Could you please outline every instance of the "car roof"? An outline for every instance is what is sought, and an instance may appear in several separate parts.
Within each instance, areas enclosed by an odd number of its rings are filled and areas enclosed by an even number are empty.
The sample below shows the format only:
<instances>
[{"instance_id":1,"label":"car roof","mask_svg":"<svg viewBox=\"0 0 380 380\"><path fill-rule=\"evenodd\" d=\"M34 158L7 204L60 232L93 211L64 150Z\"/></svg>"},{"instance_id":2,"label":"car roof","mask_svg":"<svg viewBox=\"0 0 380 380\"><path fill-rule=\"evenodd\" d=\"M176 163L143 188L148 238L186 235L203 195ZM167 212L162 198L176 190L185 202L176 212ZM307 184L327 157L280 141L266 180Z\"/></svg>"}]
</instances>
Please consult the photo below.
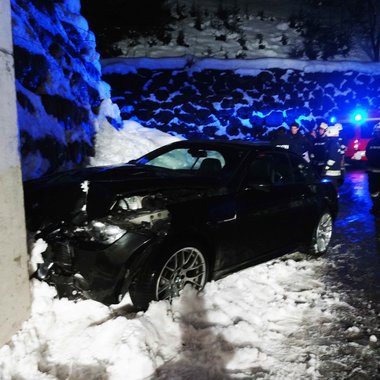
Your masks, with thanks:
<instances>
[{"instance_id":1,"label":"car roof","mask_svg":"<svg viewBox=\"0 0 380 380\"><path fill-rule=\"evenodd\" d=\"M213 148L222 147L230 147L241 148L249 150L250 148L254 148L257 150L261 150L284 151L283 148L276 147L272 145L267 141L257 140L251 141L253 140L182 140L174 142L166 146L179 146L177 147L185 146L189 146L210 147L208 148L215 147Z\"/></svg>"}]
</instances>

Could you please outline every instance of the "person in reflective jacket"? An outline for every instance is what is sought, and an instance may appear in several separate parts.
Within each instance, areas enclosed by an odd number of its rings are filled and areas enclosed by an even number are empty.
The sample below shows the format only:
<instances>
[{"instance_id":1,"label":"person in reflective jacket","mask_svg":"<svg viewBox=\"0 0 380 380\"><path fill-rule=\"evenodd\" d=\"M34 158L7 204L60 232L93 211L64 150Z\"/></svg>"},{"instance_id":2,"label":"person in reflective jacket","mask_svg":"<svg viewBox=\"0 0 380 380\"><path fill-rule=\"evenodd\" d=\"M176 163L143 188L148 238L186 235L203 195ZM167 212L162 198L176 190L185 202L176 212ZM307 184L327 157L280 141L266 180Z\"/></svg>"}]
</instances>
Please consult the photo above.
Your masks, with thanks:
<instances>
[{"instance_id":1,"label":"person in reflective jacket","mask_svg":"<svg viewBox=\"0 0 380 380\"><path fill-rule=\"evenodd\" d=\"M310 159L311 163L315 168L320 175L322 175L325 169L326 164L327 160L327 145L328 139L326 133L328 126L324 121L319 126L317 135L314 140L311 147L310 154Z\"/></svg>"},{"instance_id":2,"label":"person in reflective jacket","mask_svg":"<svg viewBox=\"0 0 380 380\"><path fill-rule=\"evenodd\" d=\"M374 136L368 143L366 149L367 165L368 181L368 185L370 194L372 201L373 206L370 212L375 215L380 217L380 122L374 126L373 132Z\"/></svg>"},{"instance_id":3,"label":"person in reflective jacket","mask_svg":"<svg viewBox=\"0 0 380 380\"><path fill-rule=\"evenodd\" d=\"M342 172L342 163L341 146L339 138L339 133L342 128L341 124L338 123L333 126L328 126L326 133L327 137L326 152L327 152L326 163L324 170L323 177L330 179L336 188L337 190L339 184L341 180Z\"/></svg>"}]
</instances>

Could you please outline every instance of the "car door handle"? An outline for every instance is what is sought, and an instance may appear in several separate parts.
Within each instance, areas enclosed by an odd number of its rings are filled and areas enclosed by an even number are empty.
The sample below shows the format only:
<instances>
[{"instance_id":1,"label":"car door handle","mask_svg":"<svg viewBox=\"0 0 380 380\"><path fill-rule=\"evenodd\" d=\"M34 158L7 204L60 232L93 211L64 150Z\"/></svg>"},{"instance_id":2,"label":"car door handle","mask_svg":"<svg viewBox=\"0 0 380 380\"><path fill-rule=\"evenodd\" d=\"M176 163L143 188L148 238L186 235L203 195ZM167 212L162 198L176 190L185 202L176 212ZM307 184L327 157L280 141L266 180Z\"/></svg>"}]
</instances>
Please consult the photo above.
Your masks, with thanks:
<instances>
[{"instance_id":1,"label":"car door handle","mask_svg":"<svg viewBox=\"0 0 380 380\"><path fill-rule=\"evenodd\" d=\"M236 220L237 216L236 212L232 218L222 219L224 220L219 220L215 223L219 223L218 224L232 221Z\"/></svg>"}]
</instances>

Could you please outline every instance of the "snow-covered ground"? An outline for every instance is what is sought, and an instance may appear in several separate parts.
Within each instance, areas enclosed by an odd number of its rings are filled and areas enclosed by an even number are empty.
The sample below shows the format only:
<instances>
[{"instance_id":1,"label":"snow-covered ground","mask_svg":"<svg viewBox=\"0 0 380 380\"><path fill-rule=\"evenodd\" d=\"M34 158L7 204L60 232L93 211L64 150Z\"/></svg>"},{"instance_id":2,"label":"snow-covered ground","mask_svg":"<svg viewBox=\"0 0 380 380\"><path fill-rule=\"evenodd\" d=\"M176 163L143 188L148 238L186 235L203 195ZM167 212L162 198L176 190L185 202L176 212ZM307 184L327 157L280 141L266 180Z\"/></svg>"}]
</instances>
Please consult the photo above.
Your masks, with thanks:
<instances>
[{"instance_id":1,"label":"snow-covered ground","mask_svg":"<svg viewBox=\"0 0 380 380\"><path fill-rule=\"evenodd\" d=\"M132 380L147 379L314 379L321 378L319 368L322 360L323 348L320 343L320 334L333 329L336 310L344 306L339 295L330 291L324 280L326 258L308 259L298 252L231 275L219 281L208 283L200 295L189 289L171 305L165 302L153 302L145 313L135 313L127 293L121 304L108 307L91 300L74 302L66 299L57 299L55 289L36 280L31 281L33 300L31 317L9 343L0 349L0 380L72 379ZM174 137L151 129L147 129L134 122L125 122L124 129L118 132L106 123L100 128L93 165L119 162L136 157L157 146L173 141ZM33 247L30 269L31 273L47 245L40 239ZM347 330L347 334L355 333L358 328L354 322ZM376 341L377 337L371 334L368 344Z\"/></svg>"}]
</instances>

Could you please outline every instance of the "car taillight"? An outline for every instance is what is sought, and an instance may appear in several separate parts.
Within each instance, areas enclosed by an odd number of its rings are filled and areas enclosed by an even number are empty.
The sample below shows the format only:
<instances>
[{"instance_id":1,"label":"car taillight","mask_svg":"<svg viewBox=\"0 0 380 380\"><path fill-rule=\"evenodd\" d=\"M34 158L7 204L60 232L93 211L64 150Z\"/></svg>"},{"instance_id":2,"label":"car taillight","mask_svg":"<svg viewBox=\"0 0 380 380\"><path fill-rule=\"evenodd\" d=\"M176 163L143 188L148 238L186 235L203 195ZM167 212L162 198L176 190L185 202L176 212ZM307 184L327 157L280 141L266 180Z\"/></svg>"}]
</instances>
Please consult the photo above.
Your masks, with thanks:
<instances>
[{"instance_id":1,"label":"car taillight","mask_svg":"<svg viewBox=\"0 0 380 380\"><path fill-rule=\"evenodd\" d=\"M355 150L358 150L359 148L359 140L357 139L354 140L354 145L353 146Z\"/></svg>"}]
</instances>

